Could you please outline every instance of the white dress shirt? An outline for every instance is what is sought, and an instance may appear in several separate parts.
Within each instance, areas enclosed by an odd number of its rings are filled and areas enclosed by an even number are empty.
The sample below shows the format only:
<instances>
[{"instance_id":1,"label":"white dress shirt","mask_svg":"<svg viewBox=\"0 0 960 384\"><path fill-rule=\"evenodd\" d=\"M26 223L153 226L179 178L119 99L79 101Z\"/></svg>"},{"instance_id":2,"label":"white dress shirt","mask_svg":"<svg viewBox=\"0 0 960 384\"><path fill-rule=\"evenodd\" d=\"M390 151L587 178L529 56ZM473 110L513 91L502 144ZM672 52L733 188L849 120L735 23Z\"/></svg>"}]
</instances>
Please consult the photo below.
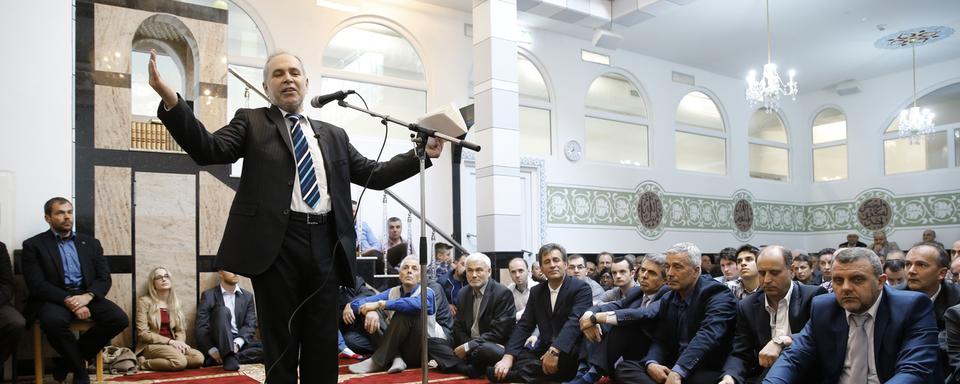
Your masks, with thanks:
<instances>
[{"instance_id":1,"label":"white dress shirt","mask_svg":"<svg viewBox=\"0 0 960 384\"><path fill-rule=\"evenodd\" d=\"M236 295L241 295L242 292L237 284L232 292L224 289L222 285L220 285L220 289L224 302L225 307L229 310L230 315L230 328L232 334L239 334L236 319L235 303ZM245 340L241 337L237 337L233 340L239 350L245 344ZM209 356L220 352L217 347L211 347L208 351Z\"/></svg>"},{"instance_id":2,"label":"white dress shirt","mask_svg":"<svg viewBox=\"0 0 960 384\"><path fill-rule=\"evenodd\" d=\"M768 301L768 297L764 295L765 308L769 315L770 319L770 326L772 339L782 336L786 336L791 334L791 329L789 321L789 308L791 295L794 288L795 282L791 282L790 286L785 296L779 301L776 309L773 309Z\"/></svg>"},{"instance_id":3,"label":"white dress shirt","mask_svg":"<svg viewBox=\"0 0 960 384\"><path fill-rule=\"evenodd\" d=\"M309 120L301 113L300 127L308 146L308 150L312 159L316 176L316 180L320 197L315 208L310 207L303 199L300 188L299 173L294 165L294 174L295 176L290 207L291 211L306 213L322 214L331 210L330 196L329 195L323 157L317 140L313 131ZM293 125L287 117L289 113L284 112L284 119L288 134Z\"/></svg>"},{"instance_id":4,"label":"white dress shirt","mask_svg":"<svg viewBox=\"0 0 960 384\"><path fill-rule=\"evenodd\" d=\"M562 286L565 281L566 277L564 277L564 279L559 286L555 289L551 286L550 286L549 282L547 283L550 294L551 310L555 310L555 303L557 299L559 291L562 287Z\"/></svg>"},{"instance_id":5,"label":"white dress shirt","mask_svg":"<svg viewBox=\"0 0 960 384\"><path fill-rule=\"evenodd\" d=\"M879 384L880 382L877 373L875 358L874 343L874 327L879 304L883 296L882 290L881 293L871 307L867 311L870 315L864 322L863 326L867 334L868 350L868 380L866 384ZM846 353L842 371L838 383L843 384L865 384L863 383L850 383L851 351L849 347L850 341L856 329L850 318L851 312L845 311L846 318L849 327L848 334L848 347Z\"/></svg>"}]
</instances>

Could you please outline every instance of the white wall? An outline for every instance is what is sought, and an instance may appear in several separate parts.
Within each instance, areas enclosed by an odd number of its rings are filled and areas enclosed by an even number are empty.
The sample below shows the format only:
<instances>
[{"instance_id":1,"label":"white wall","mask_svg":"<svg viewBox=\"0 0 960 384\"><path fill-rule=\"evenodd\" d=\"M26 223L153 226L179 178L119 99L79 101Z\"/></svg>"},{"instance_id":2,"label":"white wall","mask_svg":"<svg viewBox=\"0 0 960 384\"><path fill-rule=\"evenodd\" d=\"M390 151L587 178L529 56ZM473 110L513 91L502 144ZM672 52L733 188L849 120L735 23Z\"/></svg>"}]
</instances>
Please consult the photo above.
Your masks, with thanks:
<instances>
[{"instance_id":1,"label":"white wall","mask_svg":"<svg viewBox=\"0 0 960 384\"><path fill-rule=\"evenodd\" d=\"M74 8L72 2L59 0L5 2L0 20L0 45L6 53L6 59L0 61L0 83L4 84L6 90L0 94L0 115L4 115L4 121L0 127L0 172L11 177L0 177L0 190L13 190L13 205L0 207L0 211L12 210L12 215L0 214L0 240L6 243L9 249L19 249L23 240L47 228L43 218L42 206L47 199L54 196L72 198L74 166L73 142L74 106L73 78L74 62ZM11 216L13 221L1 221Z\"/></svg>"}]
</instances>

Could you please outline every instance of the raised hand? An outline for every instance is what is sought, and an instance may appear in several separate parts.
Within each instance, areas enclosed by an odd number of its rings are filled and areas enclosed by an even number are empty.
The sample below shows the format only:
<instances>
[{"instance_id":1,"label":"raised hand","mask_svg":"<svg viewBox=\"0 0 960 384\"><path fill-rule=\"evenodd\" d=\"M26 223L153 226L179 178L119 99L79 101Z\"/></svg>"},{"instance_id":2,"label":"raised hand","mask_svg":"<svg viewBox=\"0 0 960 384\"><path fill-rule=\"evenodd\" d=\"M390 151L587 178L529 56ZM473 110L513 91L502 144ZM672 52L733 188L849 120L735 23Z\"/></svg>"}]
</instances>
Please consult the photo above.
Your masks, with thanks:
<instances>
[{"instance_id":1,"label":"raised hand","mask_svg":"<svg viewBox=\"0 0 960 384\"><path fill-rule=\"evenodd\" d=\"M161 77L157 68L157 53L155 49L151 49L150 58L148 65L149 78L148 81L149 84L161 98L167 109L171 108L177 104L178 99L175 91L166 84Z\"/></svg>"}]
</instances>

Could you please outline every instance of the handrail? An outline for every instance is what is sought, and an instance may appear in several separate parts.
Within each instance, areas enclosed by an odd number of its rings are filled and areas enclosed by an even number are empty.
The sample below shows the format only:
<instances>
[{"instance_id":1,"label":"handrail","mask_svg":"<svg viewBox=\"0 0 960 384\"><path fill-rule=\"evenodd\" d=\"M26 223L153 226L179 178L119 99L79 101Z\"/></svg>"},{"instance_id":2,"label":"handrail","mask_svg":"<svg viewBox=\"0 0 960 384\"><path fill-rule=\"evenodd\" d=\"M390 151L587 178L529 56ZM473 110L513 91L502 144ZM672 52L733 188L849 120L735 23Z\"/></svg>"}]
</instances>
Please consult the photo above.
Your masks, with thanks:
<instances>
[{"instance_id":1,"label":"handrail","mask_svg":"<svg viewBox=\"0 0 960 384\"><path fill-rule=\"evenodd\" d=\"M424 219L419 212L389 189L383 189L384 193L396 201L408 211L419 219L423 220L432 230L446 240L452 245L461 251L462 253L467 254L471 253L471 251L467 249L428 219Z\"/></svg>"},{"instance_id":2,"label":"handrail","mask_svg":"<svg viewBox=\"0 0 960 384\"><path fill-rule=\"evenodd\" d=\"M249 89L254 91L258 95L266 101L270 102L269 98L263 93L238 73L234 70L228 66L227 71L239 80Z\"/></svg>"}]
</instances>

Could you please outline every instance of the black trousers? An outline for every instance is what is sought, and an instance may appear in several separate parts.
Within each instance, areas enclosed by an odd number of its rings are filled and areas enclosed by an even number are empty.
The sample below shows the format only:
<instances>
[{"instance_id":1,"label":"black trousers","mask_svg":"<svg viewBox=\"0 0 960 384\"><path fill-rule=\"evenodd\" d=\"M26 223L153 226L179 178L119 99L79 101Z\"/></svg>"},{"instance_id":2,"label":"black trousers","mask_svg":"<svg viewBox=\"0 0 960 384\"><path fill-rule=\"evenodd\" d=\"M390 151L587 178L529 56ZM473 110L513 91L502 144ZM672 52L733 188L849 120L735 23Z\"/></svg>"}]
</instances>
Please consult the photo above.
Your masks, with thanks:
<instances>
[{"instance_id":1,"label":"black trousers","mask_svg":"<svg viewBox=\"0 0 960 384\"><path fill-rule=\"evenodd\" d=\"M565 382L573 379L577 373L578 363L579 349L573 351L573 354L560 353L557 372L552 375L547 375L543 372L542 363L540 359L548 348L539 348L535 350L523 348L519 355L514 357L514 362L506 377L502 382L522 382L529 383L552 382ZM487 377L492 382L498 382L493 375L493 367L487 367Z\"/></svg>"},{"instance_id":2,"label":"black trousers","mask_svg":"<svg viewBox=\"0 0 960 384\"><path fill-rule=\"evenodd\" d=\"M233 351L233 340L240 335L233 333L231 329L231 319L233 315L229 309L224 305L216 305L210 313L210 324L207 335L197 335L203 337L210 341L212 345L216 347L222 356L226 356ZM244 364L261 363L263 359L263 350L261 342L254 340L250 340L245 342L236 355L240 363ZM201 351L205 356L207 364L212 364L213 359L209 356L208 351Z\"/></svg>"},{"instance_id":3,"label":"black trousers","mask_svg":"<svg viewBox=\"0 0 960 384\"><path fill-rule=\"evenodd\" d=\"M12 305L0 305L0 365L3 365L7 358L16 348L20 339L25 331L25 319Z\"/></svg>"},{"instance_id":4,"label":"black trousers","mask_svg":"<svg viewBox=\"0 0 960 384\"><path fill-rule=\"evenodd\" d=\"M603 375L608 375L612 373L615 362L622 356L625 360L641 360L646 354L650 345L650 339L641 326L615 326L603 325L604 335L600 343L594 344L584 340L587 345L594 345L588 354L587 359L591 366L596 367L598 372Z\"/></svg>"},{"instance_id":5,"label":"black trousers","mask_svg":"<svg viewBox=\"0 0 960 384\"><path fill-rule=\"evenodd\" d=\"M129 320L126 314L114 303L104 298L97 297L90 301L87 306L91 313L90 320L95 324L85 332L77 339L68 327L75 317L62 303L44 302L39 307L38 317L39 323L50 344L60 355L65 365L66 370L74 373L74 380L83 383L85 379L76 380L80 378L87 378L84 361L94 358L99 351L110 342L112 338L120 333L129 326Z\"/></svg>"},{"instance_id":6,"label":"black trousers","mask_svg":"<svg viewBox=\"0 0 960 384\"><path fill-rule=\"evenodd\" d=\"M480 342L476 347L472 348L467 352L466 359L462 360L455 355L454 349L460 345L451 345L446 339L430 338L428 346L429 354L437 363L439 369L443 372L451 372L463 374L472 377L478 377L484 373L487 367L495 365L504 355L504 347L490 342Z\"/></svg>"},{"instance_id":7,"label":"black trousers","mask_svg":"<svg viewBox=\"0 0 960 384\"><path fill-rule=\"evenodd\" d=\"M638 360L625 360L617 366L616 375L617 382L627 383L648 384L658 384L647 374L646 367ZM702 369L698 369L689 373L687 377L683 379L683 383L698 384L716 384L721 378L721 372L717 371Z\"/></svg>"},{"instance_id":8,"label":"black trousers","mask_svg":"<svg viewBox=\"0 0 960 384\"><path fill-rule=\"evenodd\" d=\"M404 314L396 312L391 318L385 332L380 337L374 336L375 340L378 346L371 358L376 366L388 368L392 363L394 358L401 357L409 368L420 367L420 359L422 331L419 314Z\"/></svg>"},{"instance_id":9,"label":"black trousers","mask_svg":"<svg viewBox=\"0 0 960 384\"><path fill-rule=\"evenodd\" d=\"M337 303L338 285L332 247L336 237L332 218L328 218L328 224L308 224L304 221L289 220L283 242L275 261L264 273L251 277L258 298L256 302L264 349L265 384L294 384L298 382L297 371L301 383L336 383L338 375L337 320L340 313Z\"/></svg>"}]
</instances>

